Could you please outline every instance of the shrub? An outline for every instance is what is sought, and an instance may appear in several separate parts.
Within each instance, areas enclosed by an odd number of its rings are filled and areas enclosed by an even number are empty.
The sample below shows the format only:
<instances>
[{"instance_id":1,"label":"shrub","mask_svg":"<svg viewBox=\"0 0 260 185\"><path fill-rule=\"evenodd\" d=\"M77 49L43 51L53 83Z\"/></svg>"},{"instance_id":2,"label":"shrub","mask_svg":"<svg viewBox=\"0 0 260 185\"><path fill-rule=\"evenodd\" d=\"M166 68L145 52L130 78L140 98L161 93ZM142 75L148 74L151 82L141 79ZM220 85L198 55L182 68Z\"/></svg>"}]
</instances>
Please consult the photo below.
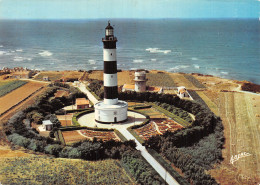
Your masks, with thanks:
<instances>
[{"instance_id":1,"label":"shrub","mask_svg":"<svg viewBox=\"0 0 260 185\"><path fill-rule=\"evenodd\" d=\"M44 149L45 153L47 153L56 156L54 157L58 157L60 153L64 147L58 144L54 144L52 145L51 144L47 145Z\"/></svg>"},{"instance_id":2,"label":"shrub","mask_svg":"<svg viewBox=\"0 0 260 185\"><path fill-rule=\"evenodd\" d=\"M15 133L10 135L9 134L8 139L9 141L17 145L21 146L25 148L30 144L30 140L26 138Z\"/></svg>"},{"instance_id":3,"label":"shrub","mask_svg":"<svg viewBox=\"0 0 260 185\"><path fill-rule=\"evenodd\" d=\"M66 146L61 150L60 154L59 152L59 157L65 158L69 158L69 153L73 148L74 147Z\"/></svg>"},{"instance_id":4,"label":"shrub","mask_svg":"<svg viewBox=\"0 0 260 185\"><path fill-rule=\"evenodd\" d=\"M47 145L42 141L36 140L35 139L31 139L30 143L28 147L28 149L32 150L36 152L43 152L44 151L44 147Z\"/></svg>"},{"instance_id":5,"label":"shrub","mask_svg":"<svg viewBox=\"0 0 260 185\"><path fill-rule=\"evenodd\" d=\"M140 152L136 151L125 151L123 155L121 161L121 162L125 168L127 168L130 173L134 176L138 183L143 184L158 184L158 185L166 183L164 181L157 173L146 161L141 155Z\"/></svg>"},{"instance_id":6,"label":"shrub","mask_svg":"<svg viewBox=\"0 0 260 185\"><path fill-rule=\"evenodd\" d=\"M82 155L81 150L80 152L78 148L72 148L68 153L68 157L71 158L81 158Z\"/></svg>"}]
</instances>

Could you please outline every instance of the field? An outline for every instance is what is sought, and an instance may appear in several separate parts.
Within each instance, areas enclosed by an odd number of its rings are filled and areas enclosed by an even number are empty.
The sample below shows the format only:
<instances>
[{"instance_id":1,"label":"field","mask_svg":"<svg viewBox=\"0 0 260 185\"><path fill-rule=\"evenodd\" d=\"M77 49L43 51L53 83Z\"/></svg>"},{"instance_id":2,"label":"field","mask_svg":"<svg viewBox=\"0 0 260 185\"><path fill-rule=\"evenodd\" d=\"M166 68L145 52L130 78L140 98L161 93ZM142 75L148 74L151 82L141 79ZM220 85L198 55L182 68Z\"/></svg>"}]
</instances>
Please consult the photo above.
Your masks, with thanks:
<instances>
[{"instance_id":1,"label":"field","mask_svg":"<svg viewBox=\"0 0 260 185\"><path fill-rule=\"evenodd\" d=\"M41 80L39 81L43 80L44 75L45 76L48 76L50 81L54 81L62 79L64 79L64 80L72 78L72 79L79 78L83 75L83 72L73 71L44 71L46 72L42 72L35 77L34 80Z\"/></svg>"},{"instance_id":2,"label":"field","mask_svg":"<svg viewBox=\"0 0 260 185\"><path fill-rule=\"evenodd\" d=\"M168 118L165 115L153 108L147 108L143 109L139 109L138 111L149 116L150 116L151 119L156 118L154 119L161 118ZM149 104L134 102L126 102L128 103L128 107L131 108L141 106L146 106Z\"/></svg>"},{"instance_id":3,"label":"field","mask_svg":"<svg viewBox=\"0 0 260 185\"><path fill-rule=\"evenodd\" d=\"M217 92L221 90L233 91L240 90L240 85L241 87L242 82L241 82L234 80L225 79L218 77L206 75L194 75L194 77L198 80L205 86L209 89Z\"/></svg>"},{"instance_id":4,"label":"field","mask_svg":"<svg viewBox=\"0 0 260 185\"><path fill-rule=\"evenodd\" d=\"M219 116L219 110L217 106L206 94L211 94L209 93L206 92L206 93L203 91L196 91L197 93L203 100L208 106L215 115Z\"/></svg>"},{"instance_id":5,"label":"field","mask_svg":"<svg viewBox=\"0 0 260 185\"><path fill-rule=\"evenodd\" d=\"M219 110L219 114L223 121L225 138L226 138L225 147L222 151L224 159L224 161L213 170L211 170L211 174L222 184L255 184L260 181L260 134L260 118L258 115L260 111L260 104L259 97L260 96L246 93L232 92L221 92L217 93L218 96L214 98L217 92L214 92L212 96L210 92L206 92L207 96L204 94L202 97L211 109L211 105L215 101ZM243 153L245 152L249 155L231 163L232 156L234 157L239 154ZM206 98L212 99L211 103Z\"/></svg>"},{"instance_id":6,"label":"field","mask_svg":"<svg viewBox=\"0 0 260 185\"><path fill-rule=\"evenodd\" d=\"M7 81L1 81L0 84L0 97L1 97L18 88L27 83L28 82L16 80L9 80Z\"/></svg>"},{"instance_id":7,"label":"field","mask_svg":"<svg viewBox=\"0 0 260 185\"><path fill-rule=\"evenodd\" d=\"M70 144L71 143L80 141L85 139L87 138L83 136L77 131L63 131L62 134L66 144Z\"/></svg>"},{"instance_id":8,"label":"field","mask_svg":"<svg viewBox=\"0 0 260 185\"><path fill-rule=\"evenodd\" d=\"M174 83L174 79L172 79L170 75L167 73L153 73L151 72L146 74L148 80L147 83L148 86L154 86L171 87L176 87L176 84Z\"/></svg>"},{"instance_id":9,"label":"field","mask_svg":"<svg viewBox=\"0 0 260 185\"><path fill-rule=\"evenodd\" d=\"M221 184L256 184L260 182L260 101L260 96L248 93L234 92L221 92L221 90L230 91L240 90L240 82L210 76L192 75L207 88L202 91L180 73L170 73L166 72L162 74L167 76L167 80L171 85L184 86L188 89L196 90L197 94L203 99L210 109L223 120L225 139L225 145L222 151L224 160L221 164L217 164L209 173ZM90 162L75 160L57 159L42 157L33 157L25 151L19 150L12 151L8 146L2 144L3 132L0 124L0 184L12 184L10 183L22 184L17 182L20 177L25 184L37 183L42 184L41 179L46 179L53 180L55 177L57 181L53 181L48 184L66 184L63 180L65 177L67 184L80 183L80 178L74 178L74 176L82 176L89 184L106 184L104 179L109 179L107 184L135 184L130 180L122 180L122 182L112 175L108 172L102 172L102 166L96 167L88 167L92 170L86 170L85 173L81 171L84 165L75 165L86 163L87 166ZM28 96L44 85L43 83L35 82L28 82L28 83L0 98L0 114ZM167 119L165 115L152 108L148 108L138 110L150 116L153 123L145 126L151 128L150 132L148 133L139 128L141 134L148 137L159 130L161 132L172 127L179 129ZM16 106L7 113L0 117L1 121L15 112L30 105L34 100L36 96L44 90L40 90L35 94L24 102ZM133 83L134 75L134 71L124 71L118 73L119 86L125 83ZM82 140L86 138L77 131L63 132L66 143ZM65 72L43 72L35 78L43 79L40 75L45 76L47 73L53 75L53 79L59 79L65 76ZM103 75L102 71L94 71L87 77L103 80ZM66 116L67 122L64 116L57 116L64 126L71 123L71 116ZM117 168L116 177L118 172L125 173L117 161L112 161L113 165L111 168ZM153 71L146 75L151 77L150 82L156 84L156 79L157 71ZM233 164L230 162L231 158L244 153L245 151L248 155L233 162ZM129 102L129 107L134 106L141 106L141 103L137 103ZM17 166L14 160L23 165ZM99 183L95 181L96 176L100 180ZM33 181L37 178L41 180L37 182ZM14 181L5 181L10 178ZM75 75L84 73L76 72ZM20 157L18 158L9 158L7 157ZM60 175L58 174L70 174L68 175ZM131 179L121 174L125 178ZM95 163L98 165L102 162ZM34 174L31 176L32 170ZM50 169L50 174L47 170Z\"/></svg>"},{"instance_id":10,"label":"field","mask_svg":"<svg viewBox=\"0 0 260 185\"><path fill-rule=\"evenodd\" d=\"M188 79L184 77L184 74L178 73L169 73L169 74L174 81L177 87L180 86L184 86L188 89L197 89Z\"/></svg>"},{"instance_id":11,"label":"field","mask_svg":"<svg viewBox=\"0 0 260 185\"><path fill-rule=\"evenodd\" d=\"M1 106L0 107L0 114L6 111L18 103L26 98L33 93L39 89L44 86L44 84L36 82L28 82L28 83L17 89L13 91L2 97L0 97Z\"/></svg>"},{"instance_id":12,"label":"field","mask_svg":"<svg viewBox=\"0 0 260 185\"><path fill-rule=\"evenodd\" d=\"M33 157L7 158L0 158L0 182L3 184L58 184L62 185L71 184L136 184L128 175L121 165L119 161L115 160L107 160L92 162L82 160L70 159L66 159L58 158L58 159L47 157L40 157L37 156Z\"/></svg>"},{"instance_id":13,"label":"field","mask_svg":"<svg viewBox=\"0 0 260 185\"><path fill-rule=\"evenodd\" d=\"M65 115L57 115L58 120L60 121L62 126L68 126L72 125L72 120L73 114L67 114Z\"/></svg>"},{"instance_id":14,"label":"field","mask_svg":"<svg viewBox=\"0 0 260 185\"><path fill-rule=\"evenodd\" d=\"M118 77L118 85L120 86L126 84L134 84L134 72L132 71L122 71L117 73ZM103 80L103 71L92 71L88 76L89 79L92 79Z\"/></svg>"},{"instance_id":15,"label":"field","mask_svg":"<svg viewBox=\"0 0 260 185\"><path fill-rule=\"evenodd\" d=\"M31 154L27 153L21 149L19 150L11 150L9 146L5 145L1 145L0 143L0 164L2 159L2 158L15 157L25 157L32 156Z\"/></svg>"}]
</instances>

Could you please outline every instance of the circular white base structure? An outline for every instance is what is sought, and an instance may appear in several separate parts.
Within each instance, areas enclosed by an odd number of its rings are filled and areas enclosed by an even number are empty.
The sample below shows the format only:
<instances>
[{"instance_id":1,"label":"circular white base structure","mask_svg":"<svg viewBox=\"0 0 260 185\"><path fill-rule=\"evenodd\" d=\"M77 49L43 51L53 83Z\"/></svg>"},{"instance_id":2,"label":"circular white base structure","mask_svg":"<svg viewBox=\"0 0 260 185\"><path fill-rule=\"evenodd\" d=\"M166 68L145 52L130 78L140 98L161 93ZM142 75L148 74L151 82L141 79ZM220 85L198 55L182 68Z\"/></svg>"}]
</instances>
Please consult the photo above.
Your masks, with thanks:
<instances>
[{"instance_id":1,"label":"circular white base structure","mask_svg":"<svg viewBox=\"0 0 260 185\"><path fill-rule=\"evenodd\" d=\"M111 105L106 104L102 101L95 104L95 119L97 122L104 123L119 123L127 121L127 112L128 106L127 102L126 102L119 100L117 104Z\"/></svg>"}]
</instances>

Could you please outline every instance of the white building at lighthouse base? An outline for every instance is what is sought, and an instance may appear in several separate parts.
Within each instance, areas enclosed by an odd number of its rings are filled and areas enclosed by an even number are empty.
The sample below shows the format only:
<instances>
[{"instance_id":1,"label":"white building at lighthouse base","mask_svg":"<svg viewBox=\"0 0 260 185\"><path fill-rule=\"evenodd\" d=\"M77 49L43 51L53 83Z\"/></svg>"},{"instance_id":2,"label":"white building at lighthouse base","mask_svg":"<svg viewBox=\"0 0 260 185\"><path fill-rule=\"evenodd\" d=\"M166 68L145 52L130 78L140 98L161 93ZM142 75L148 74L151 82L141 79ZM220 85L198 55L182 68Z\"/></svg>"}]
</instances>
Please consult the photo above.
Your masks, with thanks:
<instances>
[{"instance_id":1,"label":"white building at lighthouse base","mask_svg":"<svg viewBox=\"0 0 260 185\"><path fill-rule=\"evenodd\" d=\"M99 102L95 104L95 119L97 122L104 123L119 123L127 121L127 112L128 106L127 102L119 100L118 99L118 103L113 105L106 104L102 101Z\"/></svg>"}]
</instances>

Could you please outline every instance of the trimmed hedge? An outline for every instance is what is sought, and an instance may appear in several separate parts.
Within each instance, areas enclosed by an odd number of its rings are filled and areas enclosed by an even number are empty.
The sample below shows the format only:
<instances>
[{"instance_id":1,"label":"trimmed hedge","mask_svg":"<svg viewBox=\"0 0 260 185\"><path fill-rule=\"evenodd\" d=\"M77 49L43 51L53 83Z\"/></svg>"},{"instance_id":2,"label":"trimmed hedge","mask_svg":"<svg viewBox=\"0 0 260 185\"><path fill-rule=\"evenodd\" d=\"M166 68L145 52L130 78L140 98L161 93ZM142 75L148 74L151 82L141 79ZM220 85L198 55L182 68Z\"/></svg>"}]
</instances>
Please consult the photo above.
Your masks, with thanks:
<instances>
[{"instance_id":1,"label":"trimmed hedge","mask_svg":"<svg viewBox=\"0 0 260 185\"><path fill-rule=\"evenodd\" d=\"M89 113L94 112L94 109L89 109L84 111L83 111L75 114L72 119L72 121L73 125L77 126L81 126L80 125L77 120L78 118L84 115Z\"/></svg>"},{"instance_id":2,"label":"trimmed hedge","mask_svg":"<svg viewBox=\"0 0 260 185\"><path fill-rule=\"evenodd\" d=\"M114 129L115 134L122 140L120 141L126 142L124 141L129 141L120 133L122 132L120 132L116 129Z\"/></svg>"},{"instance_id":3,"label":"trimmed hedge","mask_svg":"<svg viewBox=\"0 0 260 185\"><path fill-rule=\"evenodd\" d=\"M137 106L133 108L135 110L144 109L153 107L150 105L146 106Z\"/></svg>"},{"instance_id":4,"label":"trimmed hedge","mask_svg":"<svg viewBox=\"0 0 260 185\"><path fill-rule=\"evenodd\" d=\"M162 158L160 154L159 154L154 150L150 148L146 148L149 153L155 158L158 163L162 166L169 172L171 176L175 178L177 182L181 185L190 185L190 183L183 177L177 172L172 168L171 164L166 161Z\"/></svg>"},{"instance_id":5,"label":"trimmed hedge","mask_svg":"<svg viewBox=\"0 0 260 185\"><path fill-rule=\"evenodd\" d=\"M66 113L70 113L79 112L85 111L90 109L92 108L88 108L84 109L78 109L70 110L66 110Z\"/></svg>"},{"instance_id":6,"label":"trimmed hedge","mask_svg":"<svg viewBox=\"0 0 260 185\"><path fill-rule=\"evenodd\" d=\"M129 128L126 129L135 137L135 138L139 143L143 145L144 143L145 145L145 142L134 130L129 127Z\"/></svg>"}]
</instances>

